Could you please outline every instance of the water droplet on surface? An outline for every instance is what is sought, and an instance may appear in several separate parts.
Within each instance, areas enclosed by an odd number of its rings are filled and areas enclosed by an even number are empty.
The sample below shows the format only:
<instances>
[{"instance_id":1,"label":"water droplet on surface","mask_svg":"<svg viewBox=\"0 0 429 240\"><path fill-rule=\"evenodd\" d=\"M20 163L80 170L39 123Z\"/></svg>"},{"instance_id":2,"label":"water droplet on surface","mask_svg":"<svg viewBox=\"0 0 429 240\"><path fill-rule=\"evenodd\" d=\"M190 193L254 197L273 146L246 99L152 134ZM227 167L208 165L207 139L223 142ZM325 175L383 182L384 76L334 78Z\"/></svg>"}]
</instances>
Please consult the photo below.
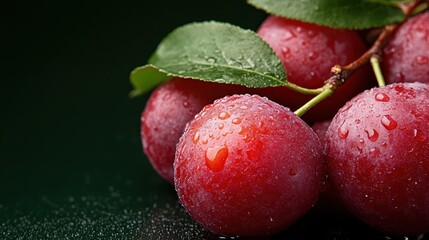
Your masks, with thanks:
<instances>
[{"instance_id":1,"label":"water droplet on surface","mask_svg":"<svg viewBox=\"0 0 429 240\"><path fill-rule=\"evenodd\" d=\"M193 139L193 143L196 144L197 144L200 138L199 132L197 131L194 135Z\"/></svg>"},{"instance_id":2,"label":"water droplet on surface","mask_svg":"<svg viewBox=\"0 0 429 240\"><path fill-rule=\"evenodd\" d=\"M367 128L367 127L363 130L366 132L367 136L370 141L374 142L378 139L379 135L379 133L375 130L371 128Z\"/></svg>"},{"instance_id":3,"label":"water droplet on surface","mask_svg":"<svg viewBox=\"0 0 429 240\"><path fill-rule=\"evenodd\" d=\"M226 112L220 112L218 116L219 119L224 120L229 118L230 117L230 113Z\"/></svg>"},{"instance_id":4,"label":"water droplet on surface","mask_svg":"<svg viewBox=\"0 0 429 240\"><path fill-rule=\"evenodd\" d=\"M234 118L232 121L233 124L240 124L242 120L240 119L242 118Z\"/></svg>"},{"instance_id":5,"label":"water droplet on surface","mask_svg":"<svg viewBox=\"0 0 429 240\"><path fill-rule=\"evenodd\" d=\"M310 30L306 33L311 37L314 37L316 34L314 31Z\"/></svg>"},{"instance_id":6,"label":"water droplet on surface","mask_svg":"<svg viewBox=\"0 0 429 240\"><path fill-rule=\"evenodd\" d=\"M206 57L206 61L209 63L216 63L216 59L212 57Z\"/></svg>"},{"instance_id":7,"label":"water droplet on surface","mask_svg":"<svg viewBox=\"0 0 429 240\"><path fill-rule=\"evenodd\" d=\"M308 55L308 59L312 61L316 59L317 59L318 55L318 54L314 52L310 52Z\"/></svg>"},{"instance_id":8,"label":"water droplet on surface","mask_svg":"<svg viewBox=\"0 0 429 240\"><path fill-rule=\"evenodd\" d=\"M385 115L381 118L381 122L384 127L388 130L392 130L396 128L397 126L397 122L389 115Z\"/></svg>"},{"instance_id":9,"label":"water droplet on surface","mask_svg":"<svg viewBox=\"0 0 429 240\"><path fill-rule=\"evenodd\" d=\"M338 130L338 136L342 139L346 139L348 137L349 131L347 128L345 123L343 123Z\"/></svg>"},{"instance_id":10,"label":"water droplet on surface","mask_svg":"<svg viewBox=\"0 0 429 240\"><path fill-rule=\"evenodd\" d=\"M296 30L298 33L302 32L302 28L301 27L297 27Z\"/></svg>"},{"instance_id":11,"label":"water droplet on surface","mask_svg":"<svg viewBox=\"0 0 429 240\"><path fill-rule=\"evenodd\" d=\"M286 41L295 37L297 36L291 32L286 30L287 31L284 31L281 37L282 41Z\"/></svg>"},{"instance_id":12,"label":"water droplet on surface","mask_svg":"<svg viewBox=\"0 0 429 240\"><path fill-rule=\"evenodd\" d=\"M364 140L362 139L361 138L358 142L357 147L360 151L361 150L364 148L365 144Z\"/></svg>"},{"instance_id":13,"label":"water droplet on surface","mask_svg":"<svg viewBox=\"0 0 429 240\"><path fill-rule=\"evenodd\" d=\"M241 108L240 109L244 110L248 109L248 107L244 105L243 105L239 107Z\"/></svg>"},{"instance_id":14,"label":"water droplet on surface","mask_svg":"<svg viewBox=\"0 0 429 240\"><path fill-rule=\"evenodd\" d=\"M377 157L380 153L379 149L377 148L371 148L369 152L369 155L372 157Z\"/></svg>"},{"instance_id":15,"label":"water droplet on surface","mask_svg":"<svg viewBox=\"0 0 429 240\"><path fill-rule=\"evenodd\" d=\"M293 177L294 175L295 177L297 173L294 169L290 169L289 171L289 175Z\"/></svg>"},{"instance_id":16,"label":"water droplet on surface","mask_svg":"<svg viewBox=\"0 0 429 240\"><path fill-rule=\"evenodd\" d=\"M283 47L281 50L282 54L285 59L290 57L291 55L290 49L287 47Z\"/></svg>"},{"instance_id":17,"label":"water droplet on surface","mask_svg":"<svg viewBox=\"0 0 429 240\"><path fill-rule=\"evenodd\" d=\"M416 58L416 62L421 65L428 64L429 62L429 57L425 56L419 56Z\"/></svg>"},{"instance_id":18,"label":"water droplet on surface","mask_svg":"<svg viewBox=\"0 0 429 240\"><path fill-rule=\"evenodd\" d=\"M375 100L381 102L386 102L390 101L390 99L388 95L384 93L377 93L375 96Z\"/></svg>"},{"instance_id":19,"label":"water droplet on surface","mask_svg":"<svg viewBox=\"0 0 429 240\"><path fill-rule=\"evenodd\" d=\"M241 127L239 132L237 133L241 135L245 133L246 132L246 128L242 127Z\"/></svg>"},{"instance_id":20,"label":"water droplet on surface","mask_svg":"<svg viewBox=\"0 0 429 240\"><path fill-rule=\"evenodd\" d=\"M218 129L221 130L224 128L224 124L222 123L221 123L218 125Z\"/></svg>"},{"instance_id":21,"label":"water droplet on surface","mask_svg":"<svg viewBox=\"0 0 429 240\"><path fill-rule=\"evenodd\" d=\"M183 105L186 109L187 108L189 107L189 102L185 101L184 100Z\"/></svg>"},{"instance_id":22,"label":"water droplet on surface","mask_svg":"<svg viewBox=\"0 0 429 240\"><path fill-rule=\"evenodd\" d=\"M202 144L204 144L204 145L208 143L208 139L207 138L202 140Z\"/></svg>"},{"instance_id":23,"label":"water droplet on surface","mask_svg":"<svg viewBox=\"0 0 429 240\"><path fill-rule=\"evenodd\" d=\"M206 162L206 166L213 171L217 172L221 171L224 167L226 160L228 156L228 150L227 146L223 145L219 146L211 147L207 149L205 154Z\"/></svg>"},{"instance_id":24,"label":"water droplet on surface","mask_svg":"<svg viewBox=\"0 0 429 240\"><path fill-rule=\"evenodd\" d=\"M420 130L416 129L415 128L413 133L414 135L414 139L418 142L424 142L427 138L426 134Z\"/></svg>"}]
</instances>

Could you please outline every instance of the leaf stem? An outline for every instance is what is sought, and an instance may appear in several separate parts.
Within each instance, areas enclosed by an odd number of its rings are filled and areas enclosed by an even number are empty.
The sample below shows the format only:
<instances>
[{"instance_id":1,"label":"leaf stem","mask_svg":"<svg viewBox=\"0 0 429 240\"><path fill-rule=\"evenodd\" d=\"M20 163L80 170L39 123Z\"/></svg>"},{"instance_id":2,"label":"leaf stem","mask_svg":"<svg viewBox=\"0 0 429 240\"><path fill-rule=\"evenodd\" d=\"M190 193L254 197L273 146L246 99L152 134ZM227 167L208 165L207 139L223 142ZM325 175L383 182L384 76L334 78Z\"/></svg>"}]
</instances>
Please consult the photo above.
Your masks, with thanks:
<instances>
[{"instance_id":1,"label":"leaf stem","mask_svg":"<svg viewBox=\"0 0 429 240\"><path fill-rule=\"evenodd\" d=\"M290 82L286 82L286 84L285 86L292 90L302 94L313 95L317 95L324 91L324 87L317 88L313 89L305 88Z\"/></svg>"},{"instance_id":2,"label":"leaf stem","mask_svg":"<svg viewBox=\"0 0 429 240\"><path fill-rule=\"evenodd\" d=\"M371 65L373 69L377 82L379 87L383 87L386 85L385 82L380 66L379 61L379 56L377 55L372 55L370 59Z\"/></svg>"},{"instance_id":3,"label":"leaf stem","mask_svg":"<svg viewBox=\"0 0 429 240\"><path fill-rule=\"evenodd\" d=\"M324 88L321 88L324 90L314 97L309 101L294 112L297 116L301 117L303 115L309 110L313 107L317 105L317 104L333 94L334 92L334 90L328 87Z\"/></svg>"}]
</instances>

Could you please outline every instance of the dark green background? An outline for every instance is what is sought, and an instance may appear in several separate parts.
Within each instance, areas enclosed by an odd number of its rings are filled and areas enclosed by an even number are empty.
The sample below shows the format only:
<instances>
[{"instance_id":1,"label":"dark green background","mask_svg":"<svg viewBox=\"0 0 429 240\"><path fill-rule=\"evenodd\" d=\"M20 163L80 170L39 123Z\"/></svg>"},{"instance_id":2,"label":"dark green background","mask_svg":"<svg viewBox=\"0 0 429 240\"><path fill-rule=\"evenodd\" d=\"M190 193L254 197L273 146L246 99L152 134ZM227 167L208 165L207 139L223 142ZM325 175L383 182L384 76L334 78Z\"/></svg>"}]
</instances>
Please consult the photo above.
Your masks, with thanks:
<instances>
[{"instance_id":1,"label":"dark green background","mask_svg":"<svg viewBox=\"0 0 429 240\"><path fill-rule=\"evenodd\" d=\"M142 152L139 134L140 115L148 95L135 99L128 99L130 89L129 74L132 69L145 63L162 38L176 27L195 21L218 20L255 30L265 17L264 13L239 0L205 1L118 1L98 1L81 2L71 1L11 1L0 6L0 51L0 239L216 239L192 222L177 202L174 188L157 176ZM324 239L368 238L376 240L379 236L353 220L335 222L327 225L325 220L317 220L317 216L305 219L278 238L304 239L309 236Z\"/></svg>"}]
</instances>

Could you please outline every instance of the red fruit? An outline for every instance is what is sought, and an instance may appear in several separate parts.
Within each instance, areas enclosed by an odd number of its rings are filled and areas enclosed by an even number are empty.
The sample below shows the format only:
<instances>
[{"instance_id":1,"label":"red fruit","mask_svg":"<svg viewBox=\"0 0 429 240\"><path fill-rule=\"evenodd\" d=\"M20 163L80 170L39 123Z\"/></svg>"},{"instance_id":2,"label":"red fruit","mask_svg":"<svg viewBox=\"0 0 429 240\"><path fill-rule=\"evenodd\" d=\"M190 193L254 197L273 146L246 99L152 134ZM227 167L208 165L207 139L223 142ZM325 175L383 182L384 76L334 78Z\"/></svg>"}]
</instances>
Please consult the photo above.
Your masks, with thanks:
<instances>
[{"instance_id":1,"label":"red fruit","mask_svg":"<svg viewBox=\"0 0 429 240\"><path fill-rule=\"evenodd\" d=\"M169 182L173 184L173 164L176 145L187 123L207 104L211 103L216 99L236 92L240 92L242 88L238 86L213 83L181 78L173 78L155 89L147 102L141 118L141 137L144 151L155 170L165 179Z\"/></svg>"},{"instance_id":2,"label":"red fruit","mask_svg":"<svg viewBox=\"0 0 429 240\"><path fill-rule=\"evenodd\" d=\"M416 235L429 231L429 125L429 85L421 83L406 83L404 84L392 84L382 88L377 88L366 91L349 101L338 113L332 121L327 133L327 148L328 175L331 184L349 210L368 224L387 233L397 235Z\"/></svg>"},{"instance_id":3,"label":"red fruit","mask_svg":"<svg viewBox=\"0 0 429 240\"><path fill-rule=\"evenodd\" d=\"M315 211L319 213L331 215L335 214L340 215L347 213L347 212L342 205L337 195L328 182L325 187L325 191L320 195ZM326 121L319 122L312 125L313 131L317 134L321 141L323 148L326 144L326 133L329 126L330 126L331 120L324 120ZM326 157L326 155L323 156Z\"/></svg>"},{"instance_id":4,"label":"red fruit","mask_svg":"<svg viewBox=\"0 0 429 240\"><path fill-rule=\"evenodd\" d=\"M387 83L408 82L429 82L429 12L424 12L407 20L394 34L390 39L383 53L382 63L383 73Z\"/></svg>"},{"instance_id":5,"label":"red fruit","mask_svg":"<svg viewBox=\"0 0 429 240\"><path fill-rule=\"evenodd\" d=\"M212 232L230 236L266 236L284 230L306 212L316 201L322 187L325 175L323 170L322 147L318 138L309 126L288 109L265 98L254 95L236 95L217 100L211 105L206 106L187 127L177 146L175 165L175 185L180 201L193 219Z\"/></svg>"},{"instance_id":6,"label":"red fruit","mask_svg":"<svg viewBox=\"0 0 429 240\"><path fill-rule=\"evenodd\" d=\"M317 134L320 139L323 146L325 145L326 139L326 133L331 121L332 120L324 120L326 121L318 122L312 125L312 127L313 131Z\"/></svg>"},{"instance_id":7,"label":"red fruit","mask_svg":"<svg viewBox=\"0 0 429 240\"><path fill-rule=\"evenodd\" d=\"M289 81L303 87L310 88L316 88L324 86L324 81L331 76L331 68L337 64L344 65L353 61L366 51L366 47L363 41L356 32L349 30L340 30L273 16L269 16L259 28L257 32L273 49L281 60L286 70ZM356 72L341 88L336 94L310 110L309 112L304 115L304 119L309 122L316 122L332 118L340 107L347 101L368 87L371 79L369 68L365 67ZM308 101L312 96L303 95L292 91L284 87L264 89L261 94L294 110L298 108Z\"/></svg>"}]
</instances>

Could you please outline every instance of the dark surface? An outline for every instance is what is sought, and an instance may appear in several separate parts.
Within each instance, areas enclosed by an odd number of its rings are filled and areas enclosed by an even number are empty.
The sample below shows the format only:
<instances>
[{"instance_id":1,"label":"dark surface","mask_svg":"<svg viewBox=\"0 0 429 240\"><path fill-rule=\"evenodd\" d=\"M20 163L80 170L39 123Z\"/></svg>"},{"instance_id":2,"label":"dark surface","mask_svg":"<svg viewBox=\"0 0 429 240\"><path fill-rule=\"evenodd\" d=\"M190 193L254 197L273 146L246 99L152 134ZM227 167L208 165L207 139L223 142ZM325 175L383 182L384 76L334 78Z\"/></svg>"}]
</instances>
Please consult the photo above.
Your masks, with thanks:
<instances>
[{"instance_id":1,"label":"dark surface","mask_svg":"<svg viewBox=\"0 0 429 240\"><path fill-rule=\"evenodd\" d=\"M32 1L26 2L12 1L0 8L1 25L0 132L0 239L217 239L222 238L208 233L191 220L177 202L174 188L157 176L142 153L139 135L140 114L148 95L135 99L129 99L127 95L131 88L128 75L132 69L145 63L161 39L173 29L186 23L205 20L219 20L255 30L265 17L264 13L249 6L243 1L225 1L218 1L145 1L123 1L116 3L101 1ZM384 239L383 235L374 232L352 218L327 220L317 215L309 215L278 238L306 239Z\"/></svg>"}]
</instances>

